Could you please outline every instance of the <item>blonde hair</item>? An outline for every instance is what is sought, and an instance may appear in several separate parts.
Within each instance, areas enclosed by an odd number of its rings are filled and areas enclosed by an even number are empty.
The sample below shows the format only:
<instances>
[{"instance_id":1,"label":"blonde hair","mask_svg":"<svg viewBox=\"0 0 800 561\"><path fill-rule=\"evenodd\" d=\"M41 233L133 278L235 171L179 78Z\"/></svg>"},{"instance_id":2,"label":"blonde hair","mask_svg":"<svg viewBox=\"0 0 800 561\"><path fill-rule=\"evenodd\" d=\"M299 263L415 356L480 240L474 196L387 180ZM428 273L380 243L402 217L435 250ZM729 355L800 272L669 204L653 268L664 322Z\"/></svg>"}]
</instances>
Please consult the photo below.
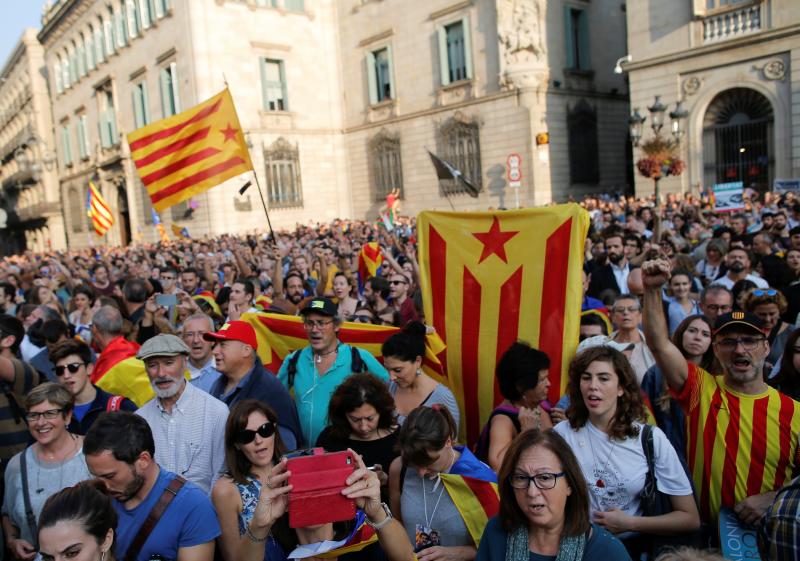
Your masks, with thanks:
<instances>
[{"instance_id":1,"label":"blonde hair","mask_svg":"<svg viewBox=\"0 0 800 561\"><path fill-rule=\"evenodd\" d=\"M689 547L683 547L663 553L657 557L655 561L725 561L725 558L720 555L713 550L700 550Z\"/></svg>"}]
</instances>

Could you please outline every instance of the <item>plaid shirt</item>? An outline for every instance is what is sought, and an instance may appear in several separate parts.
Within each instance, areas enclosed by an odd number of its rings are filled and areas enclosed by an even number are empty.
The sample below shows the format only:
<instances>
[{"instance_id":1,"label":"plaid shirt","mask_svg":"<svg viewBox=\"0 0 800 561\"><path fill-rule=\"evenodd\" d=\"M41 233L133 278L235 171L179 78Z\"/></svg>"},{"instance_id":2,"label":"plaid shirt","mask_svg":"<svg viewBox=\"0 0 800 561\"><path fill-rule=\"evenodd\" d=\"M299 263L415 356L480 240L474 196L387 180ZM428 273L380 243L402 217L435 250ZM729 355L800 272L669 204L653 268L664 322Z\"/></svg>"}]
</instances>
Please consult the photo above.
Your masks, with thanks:
<instances>
[{"instance_id":1,"label":"plaid shirt","mask_svg":"<svg viewBox=\"0 0 800 561\"><path fill-rule=\"evenodd\" d=\"M769 559L773 561L800 561L800 477L797 477L789 484L779 490L774 501L765 514L758 532L758 543L760 553L763 559Z\"/></svg>"}]
</instances>

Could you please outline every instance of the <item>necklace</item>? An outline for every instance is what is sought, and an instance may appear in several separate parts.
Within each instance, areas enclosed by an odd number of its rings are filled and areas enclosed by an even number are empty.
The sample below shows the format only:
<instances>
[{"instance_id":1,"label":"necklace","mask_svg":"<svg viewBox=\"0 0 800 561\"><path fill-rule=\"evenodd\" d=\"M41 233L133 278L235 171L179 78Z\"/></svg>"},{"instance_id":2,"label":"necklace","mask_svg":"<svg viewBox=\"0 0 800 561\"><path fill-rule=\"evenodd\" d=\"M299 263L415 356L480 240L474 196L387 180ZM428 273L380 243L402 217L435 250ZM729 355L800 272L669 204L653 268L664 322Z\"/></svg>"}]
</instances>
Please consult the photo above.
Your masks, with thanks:
<instances>
[{"instance_id":1,"label":"necklace","mask_svg":"<svg viewBox=\"0 0 800 561\"><path fill-rule=\"evenodd\" d=\"M587 436L589 440L593 463L594 471L594 475L598 477L595 483L596 486L601 489L606 487L606 482L599 476L605 473L616 446L616 441L612 439L612 446L607 455L606 460L601 470L597 470L597 466L598 462L594 452L593 441L594 437L591 433L591 429L587 425Z\"/></svg>"},{"instance_id":2,"label":"necklace","mask_svg":"<svg viewBox=\"0 0 800 561\"><path fill-rule=\"evenodd\" d=\"M75 455L71 453L75 449L75 445L78 441L75 435L71 435L73 439L73 446L65 457L58 461L54 462L57 466L59 477L59 484L57 489L63 488L63 475L65 465ZM37 495L42 493L46 490L44 486L41 485L40 480L42 469L41 463L37 462L36 487L35 492ZM45 460L43 460L47 463L52 463ZM33 450L31 450L34 456Z\"/></svg>"},{"instance_id":3,"label":"necklace","mask_svg":"<svg viewBox=\"0 0 800 561\"><path fill-rule=\"evenodd\" d=\"M324 353L317 353L315 356L315 360L316 364L320 364L323 356L327 356L331 354L336 353L338 350L338 344L334 349Z\"/></svg>"}]
</instances>

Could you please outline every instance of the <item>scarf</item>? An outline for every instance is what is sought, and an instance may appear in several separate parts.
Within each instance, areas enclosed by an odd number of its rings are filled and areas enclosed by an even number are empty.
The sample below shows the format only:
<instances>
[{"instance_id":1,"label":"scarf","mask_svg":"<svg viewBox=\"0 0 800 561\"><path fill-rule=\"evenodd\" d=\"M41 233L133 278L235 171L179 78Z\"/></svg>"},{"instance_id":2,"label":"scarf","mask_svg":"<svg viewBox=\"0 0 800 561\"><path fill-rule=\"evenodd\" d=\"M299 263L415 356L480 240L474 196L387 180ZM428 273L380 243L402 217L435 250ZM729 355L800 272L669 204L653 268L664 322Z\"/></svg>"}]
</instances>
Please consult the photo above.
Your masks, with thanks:
<instances>
[{"instance_id":1,"label":"scarf","mask_svg":"<svg viewBox=\"0 0 800 561\"><path fill-rule=\"evenodd\" d=\"M505 561L529 561L530 555L528 536L528 530L526 526L521 526L508 534ZM576 536L571 536L563 537L560 542L558 552L556 557L556 561L580 561L583 557L587 537L583 534Z\"/></svg>"}]
</instances>

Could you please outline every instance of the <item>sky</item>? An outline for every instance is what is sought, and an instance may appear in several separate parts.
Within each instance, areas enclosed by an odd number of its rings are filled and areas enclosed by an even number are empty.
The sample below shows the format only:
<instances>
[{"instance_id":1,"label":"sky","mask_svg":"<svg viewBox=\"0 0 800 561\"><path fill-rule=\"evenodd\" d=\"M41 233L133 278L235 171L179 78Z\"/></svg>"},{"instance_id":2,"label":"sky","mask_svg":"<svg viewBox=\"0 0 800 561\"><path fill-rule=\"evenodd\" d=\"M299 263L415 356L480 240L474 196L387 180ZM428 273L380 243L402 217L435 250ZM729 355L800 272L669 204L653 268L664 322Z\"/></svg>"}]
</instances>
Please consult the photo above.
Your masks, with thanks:
<instances>
[{"instance_id":1,"label":"sky","mask_svg":"<svg viewBox=\"0 0 800 561\"><path fill-rule=\"evenodd\" d=\"M4 65L21 36L24 29L28 27L32 27L38 30L41 26L41 13L44 2L40 0L0 0L0 67Z\"/></svg>"}]
</instances>

